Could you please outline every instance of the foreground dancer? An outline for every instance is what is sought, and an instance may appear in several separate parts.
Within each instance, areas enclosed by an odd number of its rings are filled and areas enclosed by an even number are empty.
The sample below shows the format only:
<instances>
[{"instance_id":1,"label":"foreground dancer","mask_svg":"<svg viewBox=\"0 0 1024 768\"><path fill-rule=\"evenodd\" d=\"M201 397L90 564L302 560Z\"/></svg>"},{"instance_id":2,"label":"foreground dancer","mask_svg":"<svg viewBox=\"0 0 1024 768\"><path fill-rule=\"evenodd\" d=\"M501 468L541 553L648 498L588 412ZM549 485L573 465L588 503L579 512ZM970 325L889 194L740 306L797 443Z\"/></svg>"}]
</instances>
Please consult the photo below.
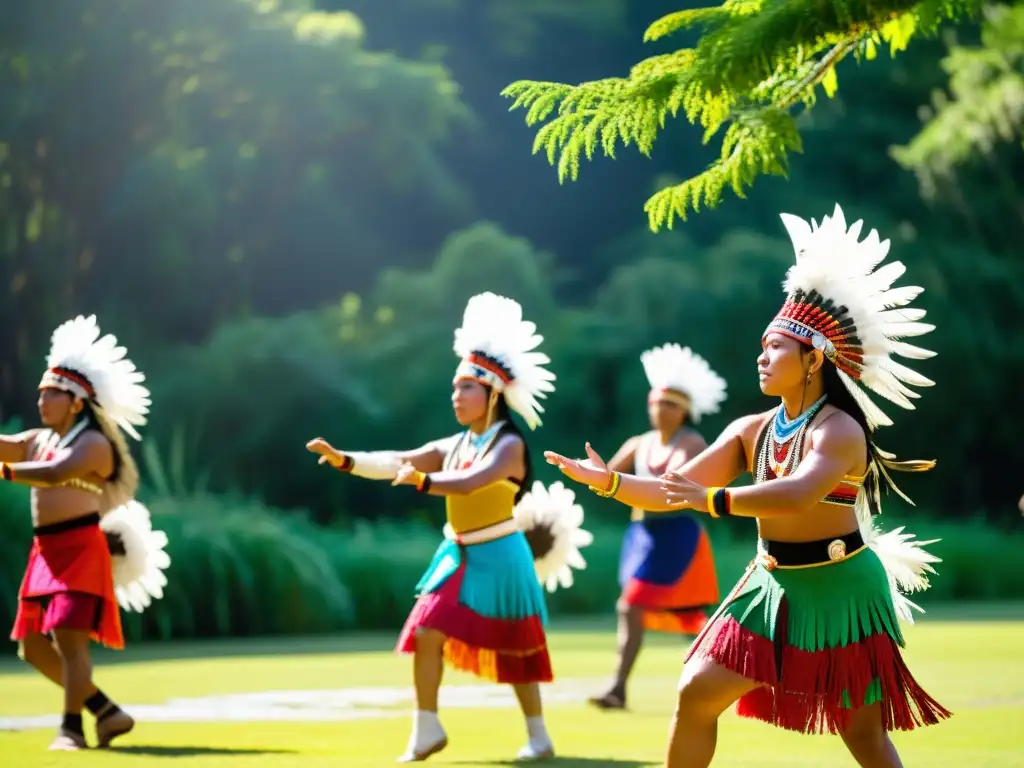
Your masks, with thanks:
<instances>
[{"instance_id":1,"label":"foreground dancer","mask_svg":"<svg viewBox=\"0 0 1024 768\"><path fill-rule=\"evenodd\" d=\"M535 350L542 340L515 301L489 293L474 296L466 307L462 327L455 332L454 350L461 360L453 381L452 407L464 432L409 452L343 453L318 437L306 446L335 468L367 478L392 480L394 485L410 485L423 493L446 497L447 536L417 587L419 597L401 633L396 650L414 654L414 677L417 701L413 731L401 762L421 761L447 747L448 739L438 717L438 694L444 663L495 682L512 684L526 720L528 742L517 755L520 760L542 759L555 753L544 722L539 684L553 679L545 632L547 610L533 560L545 559L546 575L568 586L567 565L582 566L577 548L589 539L577 526L583 514L547 530L546 554L532 549L516 518L517 503L526 506L530 522L537 520L537 499L524 499L532 474L528 448L510 412L515 411L531 429L540 424L538 399L553 391L554 375L544 367L549 358Z\"/></svg>"},{"instance_id":2,"label":"foreground dancer","mask_svg":"<svg viewBox=\"0 0 1024 768\"><path fill-rule=\"evenodd\" d=\"M143 378L112 335L102 337L93 317L80 317L62 324L54 333L46 370L39 386L39 412L43 428L0 438L0 471L4 480L32 486L31 506L35 534L19 596L19 605L11 637L19 642L19 655L64 690L64 718L51 749L72 751L87 747L81 713L84 706L95 716L97 744L102 747L134 728L134 721L93 684L89 640L120 650L124 645L108 539L100 526L101 514L129 503L138 485L138 471L120 429L139 439L135 427L145 424L150 402Z\"/></svg>"},{"instance_id":3,"label":"foreground dancer","mask_svg":"<svg viewBox=\"0 0 1024 768\"><path fill-rule=\"evenodd\" d=\"M718 604L720 598L711 544L703 525L687 512L648 514L641 508L634 508L622 547L620 562L620 584L622 591L617 604L618 622L618 663L613 683L606 692L589 700L601 709L625 709L627 682L640 651L645 630L696 635L708 620L706 610ZM688 424L697 424L704 415L717 412L726 397L726 384L699 355L677 344L667 344L647 351L640 356L650 387L647 406L652 431L630 438L608 463L609 470L632 473L639 477L658 477L685 464L707 447L704 438Z\"/></svg>"},{"instance_id":4,"label":"foreground dancer","mask_svg":"<svg viewBox=\"0 0 1024 768\"><path fill-rule=\"evenodd\" d=\"M925 312L907 307L922 289L890 286L906 269L898 261L876 269L890 247L873 231L859 243L860 221L848 230L840 207L818 227L793 216L782 216L798 256L785 281L787 300L763 335L758 367L761 391L782 401L776 410L735 421L711 447L679 471L656 480L611 473L588 445L589 461L573 461L552 452L545 455L567 475L631 505L652 509L692 509L718 517L729 515L758 519L758 556L690 649L682 676L667 758L668 768L706 768L714 757L718 716L737 699L740 714L803 733L838 732L860 766L896 768L902 765L887 732L932 724L951 715L912 678L899 650L904 644L898 618L911 619L914 606L902 593L927 588L933 558L899 528L881 535L873 524L882 480L895 489L888 472L930 470L933 462L900 462L873 443L873 429L892 423L861 387L910 410L916 387L933 383L894 360L893 355L922 360L934 354L902 341L933 330L919 321ZM755 485L726 489L745 470L753 472Z\"/></svg>"}]
</instances>

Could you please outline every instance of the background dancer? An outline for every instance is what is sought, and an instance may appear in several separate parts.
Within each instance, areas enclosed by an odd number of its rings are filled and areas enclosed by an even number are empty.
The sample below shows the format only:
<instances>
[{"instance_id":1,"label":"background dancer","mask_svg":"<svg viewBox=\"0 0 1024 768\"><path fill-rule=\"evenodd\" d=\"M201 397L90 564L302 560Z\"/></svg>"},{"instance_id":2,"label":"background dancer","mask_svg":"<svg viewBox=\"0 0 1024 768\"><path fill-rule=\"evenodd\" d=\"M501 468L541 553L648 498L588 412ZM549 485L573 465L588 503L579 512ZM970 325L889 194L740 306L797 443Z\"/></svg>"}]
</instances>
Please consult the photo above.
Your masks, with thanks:
<instances>
[{"instance_id":1,"label":"background dancer","mask_svg":"<svg viewBox=\"0 0 1024 768\"><path fill-rule=\"evenodd\" d=\"M555 748L544 723L539 683L554 680L545 634L547 611L528 539L515 520L515 508L529 488L532 474L529 451L511 412L516 412L532 430L540 424L541 399L554 390L554 376L545 366L549 357L535 350L543 339L515 301L486 292L469 299L461 328L455 331L455 353L461 358L453 381L452 408L464 432L409 452L352 453L339 451L319 437L306 446L340 470L373 479L390 479L394 485L411 485L422 493L446 497L448 535L416 588L419 597L401 633L396 650L413 654L417 706L412 734L400 762L421 761L447 747L448 737L438 718L438 694L444 663L488 680L512 684L526 721L528 740L516 759L531 760L553 756ZM550 529L560 538L547 551L564 554L563 563L578 563L579 530L571 524ZM547 567L552 574L560 569L549 560Z\"/></svg>"},{"instance_id":2,"label":"background dancer","mask_svg":"<svg viewBox=\"0 0 1024 768\"><path fill-rule=\"evenodd\" d=\"M589 461L574 461L551 452L545 455L568 475L628 504L663 509L694 509L716 517L731 515L758 519L758 555L691 648L681 681L667 758L667 768L706 768L714 756L719 715L735 700L740 714L803 733L838 733L860 766L899 768L902 764L887 732L937 723L951 714L924 691L907 669L900 650L904 642L898 619L912 619L912 605L902 593L927 588L933 558L900 529L881 535L870 517L880 510L880 485L883 479L895 490L889 471L927 471L934 462L900 462L874 444L873 429L892 423L861 387L912 410L913 387L929 386L932 382L892 359L894 355L920 360L935 354L902 341L934 329L919 322L925 311L906 307L922 289L890 286L906 269L898 261L876 269L890 247L873 231L859 243L860 221L848 229L839 206L818 228L788 214L783 216L798 258L786 278L787 300L763 335L758 365L761 391L782 401L776 410L735 421L713 445L678 472L656 480L611 473L588 444ZM755 485L726 489L745 470L753 473Z\"/></svg>"},{"instance_id":3,"label":"background dancer","mask_svg":"<svg viewBox=\"0 0 1024 768\"><path fill-rule=\"evenodd\" d=\"M646 514L642 508L634 508L622 547L620 561L620 584L622 591L616 606L618 617L618 665L610 689L589 701L601 709L625 709L627 681L641 649L645 630L696 635L707 621L707 608L718 605L719 593L711 544L703 525L686 511ZM652 431L628 439L608 464L610 470L633 473L639 477L657 477L686 463L708 446L702 436L688 424L699 423L702 416L717 412L726 397L726 384L702 357L677 344L667 344L644 352L640 357L650 388L647 407Z\"/></svg>"},{"instance_id":4,"label":"background dancer","mask_svg":"<svg viewBox=\"0 0 1024 768\"><path fill-rule=\"evenodd\" d=\"M50 749L71 751L87 747L81 716L83 706L95 715L97 744L102 747L131 730L135 722L92 683L90 639L117 650L124 646L108 541L100 526L101 515L130 501L138 485L138 472L121 430L139 439L135 427L145 424L150 402L144 379L112 335L101 337L94 317L80 317L63 324L54 332L46 369L39 386L39 413L43 427L0 439L0 469L4 480L32 486L31 510L35 534L19 596L19 606L11 637L19 642L19 655L64 690L64 712L61 727Z\"/></svg>"}]
</instances>

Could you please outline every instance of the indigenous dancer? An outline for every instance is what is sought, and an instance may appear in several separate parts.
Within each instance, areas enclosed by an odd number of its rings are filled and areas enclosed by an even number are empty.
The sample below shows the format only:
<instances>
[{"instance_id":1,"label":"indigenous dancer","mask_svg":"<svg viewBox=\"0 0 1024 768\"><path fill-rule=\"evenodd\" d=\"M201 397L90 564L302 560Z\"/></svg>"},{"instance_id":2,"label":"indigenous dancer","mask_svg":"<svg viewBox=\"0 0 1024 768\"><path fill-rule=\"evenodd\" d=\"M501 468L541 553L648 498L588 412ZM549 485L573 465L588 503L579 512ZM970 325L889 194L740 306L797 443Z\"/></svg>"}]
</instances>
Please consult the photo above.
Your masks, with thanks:
<instances>
[{"instance_id":1,"label":"indigenous dancer","mask_svg":"<svg viewBox=\"0 0 1024 768\"><path fill-rule=\"evenodd\" d=\"M897 767L902 765L887 732L937 723L951 714L923 690L906 667L900 649L904 644L898 618L911 619L912 605L903 593L927 588L934 558L900 528L881 535L873 524L883 481L895 490L889 471L927 471L934 462L900 462L873 442L874 428L892 423L861 387L912 410L913 389L933 383L893 359L894 355L921 360L934 354L902 341L934 329L919 322L925 311L906 307L922 289L890 286L906 269L899 261L875 269L889 251L874 230L860 243L861 221L848 228L840 207L819 226L788 215L782 216L798 256L785 281L786 303L762 335L762 352L757 361L762 392L781 399L778 409L735 421L711 447L677 472L656 480L611 473L588 445L589 461L573 461L552 452L545 455L569 476L627 504L648 509L692 509L718 517L729 515L758 520L758 555L691 648L682 677L667 758L669 768L708 767L715 751L718 715L738 699L740 714L803 733L838 732L860 766ZM745 470L753 473L755 485L726 489Z\"/></svg>"},{"instance_id":2,"label":"indigenous dancer","mask_svg":"<svg viewBox=\"0 0 1024 768\"><path fill-rule=\"evenodd\" d=\"M578 529L583 510L565 509L561 516L544 513L544 507L573 507L571 493L555 484L549 497L537 485L528 497L532 472L528 448L510 412L515 411L532 430L541 423L539 398L554 390L554 375L544 367L549 358L536 350L541 341L533 323L523 320L520 305L512 300L486 292L469 299L461 328L455 331L454 350L461 360L455 373L451 400L456 418L466 431L408 452L343 453L318 437L306 446L337 469L367 478L391 480L393 485L410 485L423 493L446 497L446 537L417 587L419 597L401 633L396 651L413 654L417 707L411 737L399 762L421 761L447 747L448 738L438 716L438 694L444 663L495 682L512 684L526 720L528 742L518 753L519 760L536 760L554 755L554 746L544 724L539 683L554 680L545 635L547 611L538 576L552 587L572 584L568 566L584 567L577 548L589 543L589 534Z\"/></svg>"},{"instance_id":3,"label":"indigenous dancer","mask_svg":"<svg viewBox=\"0 0 1024 768\"><path fill-rule=\"evenodd\" d=\"M97 745L103 747L132 729L135 721L93 684L89 640L117 649L124 646L113 571L112 547L123 557L130 550L129 569L137 573L140 557L147 586L122 582L125 606L140 610L148 604L149 592L159 598L164 579L158 567L156 577L146 569L154 562L145 548L153 544L158 551L167 542L137 529L149 526L148 511L130 500L138 485L138 472L120 429L139 439L135 427L145 424L150 402L144 379L112 335L101 337L94 317L79 317L60 326L53 334L47 369L40 382L38 406L43 428L0 438L1 478L32 486L31 506L35 535L19 597L19 606L11 638L19 642L19 655L64 689L64 716L52 750L75 750L87 747L81 713L83 706L96 716ZM113 510L111 525L101 528L101 515ZM169 562L162 553L161 567Z\"/></svg>"},{"instance_id":4,"label":"indigenous dancer","mask_svg":"<svg viewBox=\"0 0 1024 768\"><path fill-rule=\"evenodd\" d=\"M617 604L619 661L612 686L604 694L590 699L591 704L603 709L625 709L627 680L641 649L645 629L696 636L708 618L705 609L716 605L720 600L711 543L701 523L684 511L647 515L642 508L635 508L622 545L620 561L620 584L622 591ZM650 386L648 410L652 430L628 440L608 463L610 471L631 472L639 477L657 477L686 463L708 446L701 435L687 425L699 423L702 416L718 411L726 396L726 384L702 357L676 344L668 344L647 351L640 357Z\"/></svg>"}]
</instances>

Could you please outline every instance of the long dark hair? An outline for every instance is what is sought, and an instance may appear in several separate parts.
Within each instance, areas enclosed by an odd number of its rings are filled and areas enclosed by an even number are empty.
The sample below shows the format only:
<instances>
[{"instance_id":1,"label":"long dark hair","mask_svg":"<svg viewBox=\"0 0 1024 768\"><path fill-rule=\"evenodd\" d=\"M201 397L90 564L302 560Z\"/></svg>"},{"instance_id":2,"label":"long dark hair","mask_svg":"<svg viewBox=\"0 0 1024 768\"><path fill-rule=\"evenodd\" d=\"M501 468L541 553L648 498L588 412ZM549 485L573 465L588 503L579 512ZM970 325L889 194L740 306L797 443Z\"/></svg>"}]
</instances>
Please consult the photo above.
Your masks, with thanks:
<instances>
[{"instance_id":1,"label":"long dark hair","mask_svg":"<svg viewBox=\"0 0 1024 768\"><path fill-rule=\"evenodd\" d=\"M94 412L94 407L91 401L87 399L82 399L83 406L79 417L79 421L86 420L88 425L83 432L91 429L101 432L108 441L112 443L111 438L104 433L102 427ZM119 479L122 466L122 457L119 450L112 450L113 458L113 472L107 480L110 482L115 482Z\"/></svg>"},{"instance_id":2,"label":"long dark hair","mask_svg":"<svg viewBox=\"0 0 1024 768\"><path fill-rule=\"evenodd\" d=\"M495 410L495 421L503 420L504 424L499 431L497 438L510 434L517 436L523 442L524 450L523 456L525 473L521 486L515 497L515 503L519 502L524 494L529 490L533 482L533 471L529 446L524 434L513 418L512 414L503 394L498 394ZM485 387L489 397L492 388Z\"/></svg>"},{"instance_id":3,"label":"long dark hair","mask_svg":"<svg viewBox=\"0 0 1024 768\"><path fill-rule=\"evenodd\" d=\"M865 414L841 378L835 365L826 359L822 365L823 385L827 403L842 411L854 419L864 432L867 446L867 475L864 486L871 514L881 513L881 492L883 483L909 503L914 504L896 485L890 476L888 471L911 472L923 472L932 468L936 462L928 460L897 460L894 454L889 453L879 448L872 438L872 432ZM806 349L804 354L809 354L810 350Z\"/></svg>"}]
</instances>

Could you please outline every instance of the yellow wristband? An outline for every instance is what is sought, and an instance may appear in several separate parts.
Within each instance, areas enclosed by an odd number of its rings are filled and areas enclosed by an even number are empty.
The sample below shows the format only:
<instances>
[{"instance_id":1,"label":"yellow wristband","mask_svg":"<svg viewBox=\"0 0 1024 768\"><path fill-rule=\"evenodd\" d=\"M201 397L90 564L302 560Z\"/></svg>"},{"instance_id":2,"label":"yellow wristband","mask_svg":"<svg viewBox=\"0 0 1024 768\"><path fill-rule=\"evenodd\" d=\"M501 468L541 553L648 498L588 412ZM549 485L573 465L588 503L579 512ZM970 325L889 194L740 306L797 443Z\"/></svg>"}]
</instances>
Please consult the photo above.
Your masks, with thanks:
<instances>
[{"instance_id":1,"label":"yellow wristband","mask_svg":"<svg viewBox=\"0 0 1024 768\"><path fill-rule=\"evenodd\" d=\"M618 492L621 482L621 475L617 472L612 472L612 478L611 483L607 490L599 489L593 486L589 486L592 491L598 496L606 498L613 498Z\"/></svg>"},{"instance_id":2,"label":"yellow wristband","mask_svg":"<svg viewBox=\"0 0 1024 768\"><path fill-rule=\"evenodd\" d=\"M708 509L708 511L712 518L719 518L719 516L715 510L714 503L714 495L722 488L718 487L712 487L707 490L706 498L706 502Z\"/></svg>"}]
</instances>

